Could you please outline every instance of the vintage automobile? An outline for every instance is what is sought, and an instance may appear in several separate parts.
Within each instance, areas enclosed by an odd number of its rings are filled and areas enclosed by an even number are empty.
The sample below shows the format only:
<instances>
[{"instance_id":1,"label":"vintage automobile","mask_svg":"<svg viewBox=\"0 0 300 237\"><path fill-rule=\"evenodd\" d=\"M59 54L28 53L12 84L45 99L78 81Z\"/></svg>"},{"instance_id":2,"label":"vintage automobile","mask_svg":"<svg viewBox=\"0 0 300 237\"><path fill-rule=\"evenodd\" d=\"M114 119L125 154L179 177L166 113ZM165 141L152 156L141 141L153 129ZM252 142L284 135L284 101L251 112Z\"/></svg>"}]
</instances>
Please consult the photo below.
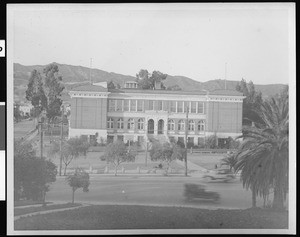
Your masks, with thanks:
<instances>
[{"instance_id":1,"label":"vintage automobile","mask_svg":"<svg viewBox=\"0 0 300 237\"><path fill-rule=\"evenodd\" d=\"M202 177L205 181L210 182L226 182L233 181L235 178L235 176L233 172L228 169L218 169L216 170L210 171L209 174L207 174Z\"/></svg>"},{"instance_id":2,"label":"vintage automobile","mask_svg":"<svg viewBox=\"0 0 300 237\"><path fill-rule=\"evenodd\" d=\"M215 202L219 201L220 197L220 196L217 192L207 191L206 192L205 187L206 186L199 184L188 183L184 185L184 196L187 202L197 199L195 200L206 200Z\"/></svg>"}]
</instances>

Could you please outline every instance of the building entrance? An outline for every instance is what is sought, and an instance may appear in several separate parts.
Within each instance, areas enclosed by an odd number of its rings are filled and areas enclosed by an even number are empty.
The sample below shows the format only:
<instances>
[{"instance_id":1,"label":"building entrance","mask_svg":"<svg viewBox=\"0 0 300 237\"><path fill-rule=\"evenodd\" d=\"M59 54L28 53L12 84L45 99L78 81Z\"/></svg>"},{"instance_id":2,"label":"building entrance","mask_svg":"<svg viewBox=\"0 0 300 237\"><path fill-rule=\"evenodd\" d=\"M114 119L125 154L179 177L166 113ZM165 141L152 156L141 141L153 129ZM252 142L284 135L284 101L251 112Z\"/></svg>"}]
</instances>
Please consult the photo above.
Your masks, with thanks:
<instances>
[{"instance_id":1,"label":"building entrance","mask_svg":"<svg viewBox=\"0 0 300 237\"><path fill-rule=\"evenodd\" d=\"M160 119L158 122L158 134L163 134L164 130L164 120Z\"/></svg>"},{"instance_id":2,"label":"building entrance","mask_svg":"<svg viewBox=\"0 0 300 237\"><path fill-rule=\"evenodd\" d=\"M148 134L154 134L154 121L155 120L152 119L148 120Z\"/></svg>"}]
</instances>

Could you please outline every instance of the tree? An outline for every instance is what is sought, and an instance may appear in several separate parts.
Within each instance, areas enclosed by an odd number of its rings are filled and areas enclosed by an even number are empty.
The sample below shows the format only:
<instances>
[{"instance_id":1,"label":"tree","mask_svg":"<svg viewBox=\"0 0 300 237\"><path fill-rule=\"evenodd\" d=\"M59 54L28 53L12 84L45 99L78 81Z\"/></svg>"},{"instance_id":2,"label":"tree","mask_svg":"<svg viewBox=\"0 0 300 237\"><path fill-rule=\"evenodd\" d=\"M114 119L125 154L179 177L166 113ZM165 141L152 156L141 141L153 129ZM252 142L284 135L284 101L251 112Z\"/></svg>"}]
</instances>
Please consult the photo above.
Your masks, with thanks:
<instances>
[{"instance_id":1,"label":"tree","mask_svg":"<svg viewBox=\"0 0 300 237\"><path fill-rule=\"evenodd\" d=\"M14 118L15 122L19 122L21 120L22 116L20 109L20 105L19 103L15 103L14 106Z\"/></svg>"},{"instance_id":2,"label":"tree","mask_svg":"<svg viewBox=\"0 0 300 237\"><path fill-rule=\"evenodd\" d=\"M116 88L115 84L111 81L110 81L107 86L108 89L116 89Z\"/></svg>"},{"instance_id":3,"label":"tree","mask_svg":"<svg viewBox=\"0 0 300 237\"><path fill-rule=\"evenodd\" d=\"M49 122L53 122L52 121L56 116L60 116L61 114L61 104L62 106L61 94L65 87L61 85L62 77L57 73L59 72L58 65L57 65L53 63L49 65L43 70L45 76L44 85L43 85L47 102L46 114Z\"/></svg>"},{"instance_id":4,"label":"tree","mask_svg":"<svg viewBox=\"0 0 300 237\"><path fill-rule=\"evenodd\" d=\"M89 191L90 180L89 182L89 174L82 169L81 168L77 168L74 173L75 174L70 175L66 178L69 185L72 189L72 203L74 203L74 201L75 191L80 188L82 188L84 193Z\"/></svg>"},{"instance_id":5,"label":"tree","mask_svg":"<svg viewBox=\"0 0 300 237\"><path fill-rule=\"evenodd\" d=\"M233 170L237 162L236 154L232 152L233 153L228 154L223 158L221 160L222 164L221 162L221 165L225 165L229 166L230 171L232 171L232 168Z\"/></svg>"},{"instance_id":6,"label":"tree","mask_svg":"<svg viewBox=\"0 0 300 237\"><path fill-rule=\"evenodd\" d=\"M32 114L36 119L44 109L45 111L47 107L47 99L44 91L42 78L41 74L37 70L33 70L30 77L27 87L26 94L26 99L32 103L33 109L34 112Z\"/></svg>"},{"instance_id":7,"label":"tree","mask_svg":"<svg viewBox=\"0 0 300 237\"><path fill-rule=\"evenodd\" d=\"M167 74L164 74L158 71L153 71L151 75L148 71L149 70L143 69L141 69L137 75L136 73L136 80L138 84L138 87L142 89L155 89L155 83L157 82L161 82L167 78ZM165 89L164 85L162 83L162 89Z\"/></svg>"},{"instance_id":8,"label":"tree","mask_svg":"<svg viewBox=\"0 0 300 237\"><path fill-rule=\"evenodd\" d=\"M212 135L208 137L205 139L205 144L206 148L213 149L214 149L218 148L217 143L217 139L218 139L216 135Z\"/></svg>"},{"instance_id":9,"label":"tree","mask_svg":"<svg viewBox=\"0 0 300 237\"><path fill-rule=\"evenodd\" d=\"M78 138L78 136L62 142L62 146L61 150L62 154L62 161L64 164L64 175L66 175L67 168L72 161L77 158L81 155L86 155L89 145L85 140L83 137ZM51 145L51 146L49 150L48 155L53 156L60 154L60 144L58 141L54 141Z\"/></svg>"},{"instance_id":10,"label":"tree","mask_svg":"<svg viewBox=\"0 0 300 237\"><path fill-rule=\"evenodd\" d=\"M41 200L45 203L45 196L47 191L49 191L49 183L55 182L57 172L56 165L51 162L51 161L38 158L31 144L27 142L23 142L17 139L14 143L14 199L18 201L21 197L25 197L27 199L37 200Z\"/></svg>"},{"instance_id":11,"label":"tree","mask_svg":"<svg viewBox=\"0 0 300 237\"><path fill-rule=\"evenodd\" d=\"M154 142L150 151L150 156L152 161L160 161L165 164L166 170L165 168L165 173L167 176L169 168L172 161L178 159L183 160L185 157L185 149L174 143L166 143L162 144L158 142Z\"/></svg>"},{"instance_id":12,"label":"tree","mask_svg":"<svg viewBox=\"0 0 300 237\"><path fill-rule=\"evenodd\" d=\"M252 196L253 206L256 206L256 196L259 195L265 197L270 192L270 188L274 190L273 208L283 208L283 204L286 197L288 182L288 137L289 123L288 100L288 96L283 95L264 102L256 112L265 125L264 127L254 126L249 126L245 128L242 136L244 140L237 153L237 162L234 167L236 171L241 170L241 178L245 187L252 189Z\"/></svg>"},{"instance_id":13,"label":"tree","mask_svg":"<svg viewBox=\"0 0 300 237\"><path fill-rule=\"evenodd\" d=\"M251 80L247 85L247 83L243 78L240 83L237 84L236 89L238 91L242 93L246 97L243 102L243 119L242 121L243 125L251 125L252 122L257 123L257 125L263 125L263 122L259 116L256 112L259 108L263 101L262 98L262 93L255 90L255 86Z\"/></svg>"},{"instance_id":14,"label":"tree","mask_svg":"<svg viewBox=\"0 0 300 237\"><path fill-rule=\"evenodd\" d=\"M134 162L137 154L137 148L132 146L128 147L121 141L116 141L107 145L103 156L101 157L102 159L104 158L106 159L108 163L112 163L114 165L115 169L115 176L117 176L117 170L120 164L126 162Z\"/></svg>"}]
</instances>

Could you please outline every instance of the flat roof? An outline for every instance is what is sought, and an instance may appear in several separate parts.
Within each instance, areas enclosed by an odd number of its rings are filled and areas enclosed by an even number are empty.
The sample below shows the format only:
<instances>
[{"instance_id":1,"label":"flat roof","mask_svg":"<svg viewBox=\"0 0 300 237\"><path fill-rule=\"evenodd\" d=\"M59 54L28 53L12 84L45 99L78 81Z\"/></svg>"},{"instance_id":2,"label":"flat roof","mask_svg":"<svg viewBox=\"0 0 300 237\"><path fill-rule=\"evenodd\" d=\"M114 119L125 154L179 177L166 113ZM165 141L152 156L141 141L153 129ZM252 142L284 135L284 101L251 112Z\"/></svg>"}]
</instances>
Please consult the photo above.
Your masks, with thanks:
<instances>
[{"instance_id":1,"label":"flat roof","mask_svg":"<svg viewBox=\"0 0 300 237\"><path fill-rule=\"evenodd\" d=\"M139 94L143 93L144 94L168 94L189 95L208 95L214 95L243 96L243 94L237 91L233 90L220 90L208 91L208 92L204 90L194 91L188 91L178 90L180 91L164 90L161 89L157 90L145 90L134 88L111 89L108 89L98 85L84 85L75 88L69 91L75 91L96 92L101 92L122 93L126 93L130 94L134 93Z\"/></svg>"}]
</instances>

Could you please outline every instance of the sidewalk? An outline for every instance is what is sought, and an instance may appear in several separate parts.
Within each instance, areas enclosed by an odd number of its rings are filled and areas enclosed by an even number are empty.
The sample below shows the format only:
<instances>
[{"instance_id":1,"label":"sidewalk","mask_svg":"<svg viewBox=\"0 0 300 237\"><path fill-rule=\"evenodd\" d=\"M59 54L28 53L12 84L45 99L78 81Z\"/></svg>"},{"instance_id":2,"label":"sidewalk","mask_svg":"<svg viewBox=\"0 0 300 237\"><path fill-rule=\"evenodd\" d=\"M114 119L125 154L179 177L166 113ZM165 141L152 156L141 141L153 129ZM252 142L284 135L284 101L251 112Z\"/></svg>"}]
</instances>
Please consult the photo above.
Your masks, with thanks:
<instances>
[{"instance_id":1,"label":"sidewalk","mask_svg":"<svg viewBox=\"0 0 300 237\"><path fill-rule=\"evenodd\" d=\"M40 214L46 214L55 212L59 212L63 211L72 210L88 206L92 205L90 204L83 203L79 206L66 208L61 208L49 210L34 212L21 215L17 216L14 216L14 221L15 221L21 218L26 217L27 217ZM57 202L50 205L56 205L61 203L59 202Z\"/></svg>"}]
</instances>

